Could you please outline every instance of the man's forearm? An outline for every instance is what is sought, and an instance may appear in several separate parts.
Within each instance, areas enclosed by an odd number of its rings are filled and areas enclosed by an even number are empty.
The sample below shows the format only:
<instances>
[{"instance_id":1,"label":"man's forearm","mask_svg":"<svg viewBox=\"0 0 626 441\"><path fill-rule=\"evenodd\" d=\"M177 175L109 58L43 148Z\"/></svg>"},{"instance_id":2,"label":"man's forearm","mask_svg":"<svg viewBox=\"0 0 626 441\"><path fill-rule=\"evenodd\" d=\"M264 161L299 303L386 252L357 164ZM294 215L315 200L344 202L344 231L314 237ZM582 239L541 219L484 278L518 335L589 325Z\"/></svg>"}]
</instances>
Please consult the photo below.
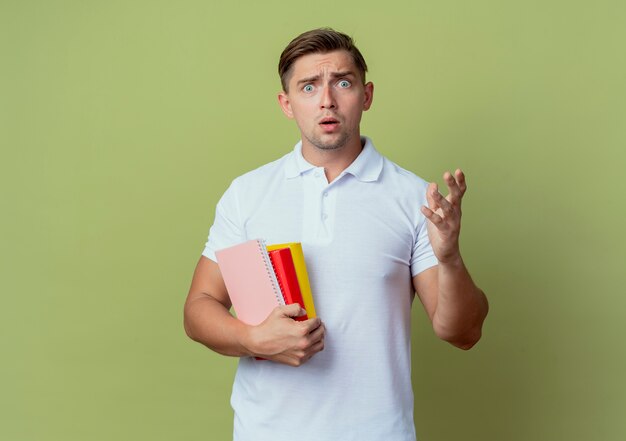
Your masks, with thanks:
<instances>
[{"instance_id":1,"label":"man's forearm","mask_svg":"<svg viewBox=\"0 0 626 441\"><path fill-rule=\"evenodd\" d=\"M454 345L463 349L469 349L481 338L482 325L488 311L488 303L485 295L474 283L460 256L453 261L444 263L440 262L438 266L438 281L439 289L437 305L433 320L433 326L438 336Z\"/></svg>"},{"instance_id":2,"label":"man's forearm","mask_svg":"<svg viewBox=\"0 0 626 441\"><path fill-rule=\"evenodd\" d=\"M224 305L208 295L201 295L187 301L184 311L184 324L187 335L192 339L223 355L234 356L248 356L252 355L244 343L247 336L247 325L238 320L231 315Z\"/></svg>"}]
</instances>

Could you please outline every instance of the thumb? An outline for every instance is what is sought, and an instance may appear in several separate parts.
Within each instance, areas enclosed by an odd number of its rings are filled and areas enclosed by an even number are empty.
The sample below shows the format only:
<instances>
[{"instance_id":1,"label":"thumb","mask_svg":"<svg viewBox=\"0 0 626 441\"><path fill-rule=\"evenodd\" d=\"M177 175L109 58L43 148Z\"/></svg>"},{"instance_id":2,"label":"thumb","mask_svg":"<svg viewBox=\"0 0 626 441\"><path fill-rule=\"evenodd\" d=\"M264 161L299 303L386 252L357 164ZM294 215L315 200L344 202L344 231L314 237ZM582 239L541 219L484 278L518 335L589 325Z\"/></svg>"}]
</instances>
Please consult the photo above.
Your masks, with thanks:
<instances>
[{"instance_id":1,"label":"thumb","mask_svg":"<svg viewBox=\"0 0 626 441\"><path fill-rule=\"evenodd\" d=\"M289 317L297 317L306 314L306 310L304 310L298 303L294 303L292 304L286 305L281 307L282 311L283 314Z\"/></svg>"}]
</instances>

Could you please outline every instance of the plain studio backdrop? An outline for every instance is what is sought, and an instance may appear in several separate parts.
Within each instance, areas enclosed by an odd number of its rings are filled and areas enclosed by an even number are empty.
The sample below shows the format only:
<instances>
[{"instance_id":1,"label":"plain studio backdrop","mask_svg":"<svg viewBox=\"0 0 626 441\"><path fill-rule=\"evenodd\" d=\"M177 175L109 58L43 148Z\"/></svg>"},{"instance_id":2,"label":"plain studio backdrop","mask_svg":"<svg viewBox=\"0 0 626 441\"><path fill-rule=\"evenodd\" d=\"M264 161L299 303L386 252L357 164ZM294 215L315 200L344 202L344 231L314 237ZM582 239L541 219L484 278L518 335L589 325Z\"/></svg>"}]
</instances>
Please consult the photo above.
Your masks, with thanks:
<instances>
[{"instance_id":1,"label":"plain studio backdrop","mask_svg":"<svg viewBox=\"0 0 626 441\"><path fill-rule=\"evenodd\" d=\"M369 78L376 86L373 108L363 117L362 128L384 155L424 178L442 184L441 173L459 167L466 170L469 188L465 201L461 250L476 281L492 302L482 341L468 353L437 340L419 303L413 309L413 373L417 438L426 441L622 440L626 438L626 345L624 165L626 136L626 8L623 1L428 1L346 2L89 1L0 1L1 292L0 299L0 440L229 440L233 421L229 398L236 360L218 356L185 337L181 311L193 271L213 219L216 201L235 176L286 154L299 138L297 128L278 110L276 61L285 45L301 31L328 25L354 36L369 65Z\"/></svg>"}]
</instances>

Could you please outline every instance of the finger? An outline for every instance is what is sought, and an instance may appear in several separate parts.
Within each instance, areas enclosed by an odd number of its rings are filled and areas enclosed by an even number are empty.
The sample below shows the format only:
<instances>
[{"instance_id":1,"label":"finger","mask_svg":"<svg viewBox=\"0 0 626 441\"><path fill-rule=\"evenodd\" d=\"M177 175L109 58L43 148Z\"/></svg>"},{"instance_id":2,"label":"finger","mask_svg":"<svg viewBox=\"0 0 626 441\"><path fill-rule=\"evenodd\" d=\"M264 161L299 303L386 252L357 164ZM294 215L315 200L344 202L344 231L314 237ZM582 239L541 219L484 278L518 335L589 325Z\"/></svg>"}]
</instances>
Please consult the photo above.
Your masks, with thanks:
<instances>
[{"instance_id":1,"label":"finger","mask_svg":"<svg viewBox=\"0 0 626 441\"><path fill-rule=\"evenodd\" d=\"M428 207L422 206L421 209L422 214L440 230L444 229L445 225L446 225L441 216L440 216Z\"/></svg>"},{"instance_id":2,"label":"finger","mask_svg":"<svg viewBox=\"0 0 626 441\"><path fill-rule=\"evenodd\" d=\"M302 362L297 356L293 355L288 355L284 354L286 355L282 355L275 360L293 367L297 367L301 365L303 363Z\"/></svg>"},{"instance_id":3,"label":"finger","mask_svg":"<svg viewBox=\"0 0 626 441\"><path fill-rule=\"evenodd\" d=\"M461 196L463 196L467 189L466 179L464 174L462 170L458 168L455 172L455 177L461 192Z\"/></svg>"},{"instance_id":4,"label":"finger","mask_svg":"<svg viewBox=\"0 0 626 441\"><path fill-rule=\"evenodd\" d=\"M310 333L309 334L309 340L311 343L315 343L319 341L324 339L325 332L325 328L323 324L317 328Z\"/></svg>"},{"instance_id":5,"label":"finger","mask_svg":"<svg viewBox=\"0 0 626 441\"><path fill-rule=\"evenodd\" d=\"M444 180L445 181L449 191L449 201L453 204L459 203L462 197L462 193L460 188L455 178L450 172L446 171L443 176Z\"/></svg>"},{"instance_id":6,"label":"finger","mask_svg":"<svg viewBox=\"0 0 626 441\"><path fill-rule=\"evenodd\" d=\"M301 363L305 363L317 353L323 350L324 348L324 340L320 340L310 345L307 349L303 351L301 360L300 361Z\"/></svg>"},{"instance_id":7,"label":"finger","mask_svg":"<svg viewBox=\"0 0 626 441\"><path fill-rule=\"evenodd\" d=\"M309 358L316 353L322 351L324 348L324 342L325 341L321 340L312 345L308 352L309 354Z\"/></svg>"},{"instance_id":8,"label":"finger","mask_svg":"<svg viewBox=\"0 0 626 441\"><path fill-rule=\"evenodd\" d=\"M439 207L444 213L446 215L450 215L452 212L454 207L453 206L453 202L444 197L440 192L438 192L433 195L433 197L435 201Z\"/></svg>"},{"instance_id":9,"label":"finger","mask_svg":"<svg viewBox=\"0 0 626 441\"><path fill-rule=\"evenodd\" d=\"M318 329L323 327L322 323L318 316L310 319L298 322L303 328L303 331L305 335L310 333Z\"/></svg>"},{"instance_id":10,"label":"finger","mask_svg":"<svg viewBox=\"0 0 626 441\"><path fill-rule=\"evenodd\" d=\"M428 205L433 211L436 211L439 207L438 202L437 204L438 197L437 199L438 191L438 187L436 183L430 183L428 186L426 194Z\"/></svg>"},{"instance_id":11,"label":"finger","mask_svg":"<svg viewBox=\"0 0 626 441\"><path fill-rule=\"evenodd\" d=\"M431 183L429 187L427 194L427 200L429 204L429 208L434 212L437 212L440 208L449 212L451 208L450 204L438 190L438 185L435 183Z\"/></svg>"},{"instance_id":12,"label":"finger","mask_svg":"<svg viewBox=\"0 0 626 441\"><path fill-rule=\"evenodd\" d=\"M443 210L444 214L448 215L452 213L453 208L451 203L445 198L443 196L437 189L436 183L434 186L430 188L430 198L434 203L434 207L432 206L430 207L432 211L436 212L439 208Z\"/></svg>"}]
</instances>

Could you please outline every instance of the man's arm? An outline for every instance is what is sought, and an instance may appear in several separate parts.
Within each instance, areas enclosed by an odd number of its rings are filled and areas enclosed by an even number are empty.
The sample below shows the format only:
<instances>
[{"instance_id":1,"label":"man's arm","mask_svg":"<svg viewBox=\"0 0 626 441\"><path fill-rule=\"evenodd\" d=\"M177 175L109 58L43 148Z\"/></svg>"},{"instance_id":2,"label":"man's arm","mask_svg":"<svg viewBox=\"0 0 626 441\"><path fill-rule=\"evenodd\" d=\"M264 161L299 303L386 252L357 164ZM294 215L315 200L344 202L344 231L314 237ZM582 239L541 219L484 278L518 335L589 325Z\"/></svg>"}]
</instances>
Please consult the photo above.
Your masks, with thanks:
<instances>
[{"instance_id":1,"label":"man's arm","mask_svg":"<svg viewBox=\"0 0 626 441\"><path fill-rule=\"evenodd\" d=\"M450 193L445 199L439 192L436 184L430 184L427 193L429 207L422 207L422 211L428 220L428 234L434 252L440 264L424 271L413 278L414 287L431 320L435 333L441 338L462 349L469 349L477 343L482 333L482 325L488 312L488 301L483 292L476 286L463 262L459 249L459 240L461 216L461 201L466 189L465 177L461 170L456 170L455 177L446 172L444 177Z\"/></svg>"},{"instance_id":2,"label":"man's arm","mask_svg":"<svg viewBox=\"0 0 626 441\"><path fill-rule=\"evenodd\" d=\"M232 316L229 311L231 304L219 267L214 261L202 256L197 264L184 309L184 325L187 335L192 339L223 355L236 356L254 356L294 366L298 366L305 362L315 354L323 349L324 327L319 318L302 321L296 321L291 318L301 314L301 307L296 304L277 307L264 322L256 326L247 325Z\"/></svg>"}]
</instances>

